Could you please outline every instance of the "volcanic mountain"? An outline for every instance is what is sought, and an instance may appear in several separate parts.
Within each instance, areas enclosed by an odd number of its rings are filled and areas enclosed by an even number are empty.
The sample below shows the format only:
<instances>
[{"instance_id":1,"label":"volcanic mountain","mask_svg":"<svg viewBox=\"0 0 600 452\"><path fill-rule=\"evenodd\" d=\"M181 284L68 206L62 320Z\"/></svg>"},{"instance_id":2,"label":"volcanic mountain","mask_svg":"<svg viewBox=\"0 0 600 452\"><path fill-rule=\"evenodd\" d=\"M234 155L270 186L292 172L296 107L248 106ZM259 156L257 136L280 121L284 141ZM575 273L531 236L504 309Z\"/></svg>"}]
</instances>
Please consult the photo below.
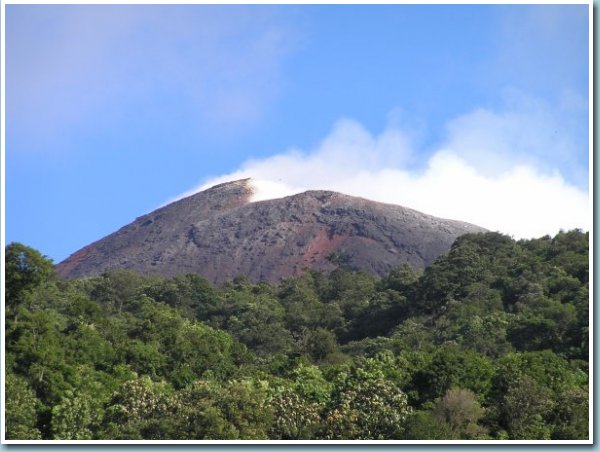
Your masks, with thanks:
<instances>
[{"instance_id":1,"label":"volcanic mountain","mask_svg":"<svg viewBox=\"0 0 600 452\"><path fill-rule=\"evenodd\" d=\"M167 205L138 218L130 224L75 253L55 267L61 276L69 278L97 275L110 268L130 269L142 273L169 276L188 273L199 273L215 283L222 283L242 274L254 281L276 282L282 278L297 275L307 268L331 272L339 263L382 276L399 264L406 263L415 268L423 268L447 251L458 236L472 232L484 232L483 228L462 222L437 218L401 206L381 203L329 191L310 191L282 198L252 202L257 190L251 178L218 185Z\"/></svg>"}]
</instances>

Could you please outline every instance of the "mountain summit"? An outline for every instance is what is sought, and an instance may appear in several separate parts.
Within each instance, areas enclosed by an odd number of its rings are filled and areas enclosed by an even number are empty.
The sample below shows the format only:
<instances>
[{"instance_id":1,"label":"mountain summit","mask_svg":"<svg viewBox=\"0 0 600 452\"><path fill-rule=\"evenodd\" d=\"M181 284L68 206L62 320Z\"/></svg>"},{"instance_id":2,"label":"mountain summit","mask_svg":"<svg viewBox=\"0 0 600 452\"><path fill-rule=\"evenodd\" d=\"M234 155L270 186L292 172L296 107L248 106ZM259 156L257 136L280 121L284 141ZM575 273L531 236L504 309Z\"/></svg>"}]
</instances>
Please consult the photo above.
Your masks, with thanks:
<instances>
[{"instance_id":1,"label":"mountain summit","mask_svg":"<svg viewBox=\"0 0 600 452\"><path fill-rule=\"evenodd\" d=\"M282 198L253 202L257 189L250 178L218 185L167 205L138 218L130 224L74 253L56 267L59 274L66 278L97 275L110 268L124 268L140 272L172 276L185 273L199 273L215 283L221 283L240 275L247 275L251 280L275 282L282 278L299 274L306 268L330 271L341 263L382 276L399 264L406 263L415 268L423 268L447 251L458 236L471 232L484 232L483 228L462 222L437 218L401 206L381 203L330 191L310 191Z\"/></svg>"}]
</instances>

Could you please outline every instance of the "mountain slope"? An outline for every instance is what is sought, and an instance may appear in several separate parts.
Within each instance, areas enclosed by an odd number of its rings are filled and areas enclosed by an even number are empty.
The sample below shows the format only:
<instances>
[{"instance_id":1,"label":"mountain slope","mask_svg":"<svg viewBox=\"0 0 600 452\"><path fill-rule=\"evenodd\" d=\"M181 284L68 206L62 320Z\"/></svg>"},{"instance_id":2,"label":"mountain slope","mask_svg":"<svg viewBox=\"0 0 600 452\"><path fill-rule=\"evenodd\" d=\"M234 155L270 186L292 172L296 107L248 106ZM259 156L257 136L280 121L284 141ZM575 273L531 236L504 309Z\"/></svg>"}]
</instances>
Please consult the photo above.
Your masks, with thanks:
<instances>
[{"instance_id":1,"label":"mountain slope","mask_svg":"<svg viewBox=\"0 0 600 452\"><path fill-rule=\"evenodd\" d=\"M244 274L254 281L274 281L300 273L306 267L328 271L335 267L332 256L355 268L382 275L401 263L407 263L416 268L423 268L449 249L456 237L469 232L481 232L485 229L467 223L436 218L401 206L380 203L329 191L311 191L279 199L251 202L255 189L250 178L219 185L172 203L143 216L112 234L79 250L57 266L58 274L67 278L95 275L114 267L169 276L184 273L199 273L217 284Z\"/></svg>"}]
</instances>

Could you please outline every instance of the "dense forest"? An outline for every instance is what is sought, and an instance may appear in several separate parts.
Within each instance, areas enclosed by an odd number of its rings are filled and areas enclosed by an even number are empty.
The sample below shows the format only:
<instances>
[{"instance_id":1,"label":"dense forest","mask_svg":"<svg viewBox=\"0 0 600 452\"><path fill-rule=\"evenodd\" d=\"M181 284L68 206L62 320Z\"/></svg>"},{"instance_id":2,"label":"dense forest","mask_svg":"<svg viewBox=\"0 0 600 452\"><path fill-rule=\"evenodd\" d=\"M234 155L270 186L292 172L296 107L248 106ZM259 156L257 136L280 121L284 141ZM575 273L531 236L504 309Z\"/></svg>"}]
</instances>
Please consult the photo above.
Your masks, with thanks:
<instances>
[{"instance_id":1,"label":"dense forest","mask_svg":"<svg viewBox=\"0 0 600 452\"><path fill-rule=\"evenodd\" d=\"M6 278L5 333L6 439L292 439L475 439L588 439L589 418L588 362L589 234L576 230L538 239L517 241L498 233L470 234L458 238L450 251L421 273L402 265L379 279L339 263L339 268L328 275L312 271L276 284L252 283L242 276L218 288L194 273L167 279L112 269L97 277L64 281L54 276L52 263L36 250L15 242L5 248Z\"/></svg>"}]
</instances>

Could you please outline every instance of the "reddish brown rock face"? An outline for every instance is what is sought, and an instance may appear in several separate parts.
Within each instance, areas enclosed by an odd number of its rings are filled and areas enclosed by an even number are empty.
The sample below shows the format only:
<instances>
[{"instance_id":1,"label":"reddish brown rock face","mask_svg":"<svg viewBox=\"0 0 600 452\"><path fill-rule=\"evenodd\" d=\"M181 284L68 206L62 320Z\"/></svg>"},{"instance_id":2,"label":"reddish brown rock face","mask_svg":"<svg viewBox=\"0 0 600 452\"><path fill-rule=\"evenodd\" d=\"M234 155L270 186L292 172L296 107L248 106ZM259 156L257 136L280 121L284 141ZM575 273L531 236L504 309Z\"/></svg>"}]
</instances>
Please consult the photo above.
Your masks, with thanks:
<instances>
[{"instance_id":1,"label":"reddish brown rock face","mask_svg":"<svg viewBox=\"0 0 600 452\"><path fill-rule=\"evenodd\" d=\"M250 181L246 179L216 186L168 205L141 217L118 231L78 251L57 266L58 273L66 278L97 275L109 268L125 268L144 273L172 276L185 273L199 273L215 283L221 283L240 275L248 276L251 280L276 282L282 278L298 274L307 268L329 271L336 267L330 256L335 255L352 267L382 276L401 263L407 263L416 268L423 268L449 249L456 237L469 232L482 232L483 228L461 222L436 218L401 206L379 203L328 191L311 191L283 198L250 203L253 191Z\"/></svg>"}]
</instances>

